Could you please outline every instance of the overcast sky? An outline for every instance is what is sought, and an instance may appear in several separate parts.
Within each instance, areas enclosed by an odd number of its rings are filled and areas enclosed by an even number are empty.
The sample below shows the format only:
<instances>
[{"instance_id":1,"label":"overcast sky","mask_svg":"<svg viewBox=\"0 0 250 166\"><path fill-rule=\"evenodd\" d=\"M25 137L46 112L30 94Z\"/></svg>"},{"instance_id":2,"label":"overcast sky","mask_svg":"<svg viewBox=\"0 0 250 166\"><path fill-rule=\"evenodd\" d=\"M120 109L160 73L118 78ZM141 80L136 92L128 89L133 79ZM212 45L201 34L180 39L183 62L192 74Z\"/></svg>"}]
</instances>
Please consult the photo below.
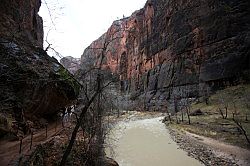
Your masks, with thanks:
<instances>
[{"instance_id":1,"label":"overcast sky","mask_svg":"<svg viewBox=\"0 0 250 166\"><path fill-rule=\"evenodd\" d=\"M86 47L90 45L92 41L96 40L99 37L106 32L114 20L121 19L124 15L125 17L130 16L133 12L142 8L147 0L42 0L42 5L39 12L40 16L42 16L44 21L44 37L46 38L48 30L50 29L48 36L48 40L57 51L63 56L67 56L80 57ZM48 45L45 41L45 47Z\"/></svg>"}]
</instances>

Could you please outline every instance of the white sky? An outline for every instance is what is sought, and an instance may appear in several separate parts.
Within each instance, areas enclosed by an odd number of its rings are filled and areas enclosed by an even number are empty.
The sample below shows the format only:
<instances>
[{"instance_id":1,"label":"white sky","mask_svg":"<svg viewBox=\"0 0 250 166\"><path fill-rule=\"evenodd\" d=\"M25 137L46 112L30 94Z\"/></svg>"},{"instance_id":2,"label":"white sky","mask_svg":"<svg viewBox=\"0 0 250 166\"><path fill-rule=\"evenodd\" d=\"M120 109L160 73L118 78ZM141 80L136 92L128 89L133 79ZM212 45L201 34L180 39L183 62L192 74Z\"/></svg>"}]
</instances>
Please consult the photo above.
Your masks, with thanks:
<instances>
[{"instance_id":1,"label":"white sky","mask_svg":"<svg viewBox=\"0 0 250 166\"><path fill-rule=\"evenodd\" d=\"M44 23L44 38L46 38L47 33L49 29L48 40L57 51L63 56L71 56L80 58L85 48L91 44L95 40L105 33L110 26L114 20L121 19L124 15L125 17L130 16L133 12L142 8L147 0L42 0L42 5L38 14L43 17ZM47 6L49 7L50 11L52 17L50 17ZM46 47L48 43L44 42L44 47ZM50 56L54 53L49 52ZM46 6L45 1L48 5ZM55 23L53 24L51 20Z\"/></svg>"}]
</instances>

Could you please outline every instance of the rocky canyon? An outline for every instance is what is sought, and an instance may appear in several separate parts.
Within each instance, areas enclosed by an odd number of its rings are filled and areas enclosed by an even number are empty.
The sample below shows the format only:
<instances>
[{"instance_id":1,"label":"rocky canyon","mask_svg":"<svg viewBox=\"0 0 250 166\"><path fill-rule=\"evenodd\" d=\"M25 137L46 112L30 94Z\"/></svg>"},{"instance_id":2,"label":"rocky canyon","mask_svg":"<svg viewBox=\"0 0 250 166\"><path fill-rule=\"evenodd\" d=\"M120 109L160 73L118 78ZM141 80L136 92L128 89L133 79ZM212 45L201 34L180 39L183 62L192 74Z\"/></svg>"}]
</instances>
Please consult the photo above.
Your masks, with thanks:
<instances>
[{"instance_id":1,"label":"rocky canyon","mask_svg":"<svg viewBox=\"0 0 250 166\"><path fill-rule=\"evenodd\" d=\"M105 33L91 43L83 52L80 58L74 58L80 55L65 56L58 62L57 58L50 55L48 49L52 49L59 54L44 37L44 30L43 19L38 13L43 2L50 13L54 11L45 0L2 0L0 4L0 165L84 165L88 166L149 165L163 166L167 163L177 163L181 165L249 165L250 146L250 127L249 123L250 107L250 4L249 0L145 0L145 5L127 17L115 20ZM72 23L78 19L72 18ZM86 26L91 25L86 21ZM46 48L44 41L48 44Z\"/></svg>"},{"instance_id":2,"label":"rocky canyon","mask_svg":"<svg viewBox=\"0 0 250 166\"><path fill-rule=\"evenodd\" d=\"M81 65L92 63L91 65L96 65L100 59L102 50L97 48L103 48L106 43L105 54L102 68L111 72L119 74L120 78L120 90L125 93L129 93L134 108L145 110L173 110L174 103L178 103L179 107L183 101L188 98L198 98L216 90L231 85L235 85L242 81L248 83L250 66L249 55L249 21L250 23L249 2L246 0L219 1L211 0L198 0L194 1L188 0L149 0L142 9L136 11L129 17L114 21L110 28L98 39L91 44L84 52L81 59Z\"/></svg>"}]
</instances>

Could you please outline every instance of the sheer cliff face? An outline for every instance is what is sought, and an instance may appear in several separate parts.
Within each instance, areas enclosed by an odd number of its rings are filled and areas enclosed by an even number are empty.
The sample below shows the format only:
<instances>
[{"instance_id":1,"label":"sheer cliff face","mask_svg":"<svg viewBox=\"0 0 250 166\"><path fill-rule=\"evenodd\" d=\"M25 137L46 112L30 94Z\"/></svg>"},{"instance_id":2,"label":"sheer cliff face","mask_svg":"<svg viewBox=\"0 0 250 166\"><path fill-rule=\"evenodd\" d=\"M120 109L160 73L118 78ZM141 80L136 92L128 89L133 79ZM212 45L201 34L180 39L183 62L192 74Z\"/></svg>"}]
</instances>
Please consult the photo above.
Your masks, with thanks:
<instances>
[{"instance_id":1,"label":"sheer cliff face","mask_svg":"<svg viewBox=\"0 0 250 166\"><path fill-rule=\"evenodd\" d=\"M132 98L143 103L145 108L156 109L161 106L167 107L171 108L175 99L181 102L182 99L196 97L204 94L208 89L234 83L237 77L249 69L249 57L250 35L249 27L250 17L248 0L166 0L151 0L146 3L144 8L133 13L131 17L116 21L102 37L95 41L87 48L82 56L82 65L88 62L97 63L101 51L93 48L101 48L105 42L110 42L106 50L103 68L120 74L121 84L121 90L130 92Z\"/></svg>"},{"instance_id":2,"label":"sheer cliff face","mask_svg":"<svg viewBox=\"0 0 250 166\"><path fill-rule=\"evenodd\" d=\"M39 9L41 4L41 0L1 0L0 7L0 36L19 43L31 45L41 47L42 49L43 45L43 24L42 19L38 14Z\"/></svg>"},{"instance_id":3,"label":"sheer cliff face","mask_svg":"<svg viewBox=\"0 0 250 166\"><path fill-rule=\"evenodd\" d=\"M77 97L79 91L80 85L73 79L71 74L56 60L52 58L42 49L43 39L42 19L38 15L41 0L3 0L0 4L0 81L0 137L10 132L15 130L12 123L16 122L23 127L22 130L24 134L28 127L27 119L38 124L41 118L53 118L58 112L62 108L72 104Z\"/></svg>"}]
</instances>

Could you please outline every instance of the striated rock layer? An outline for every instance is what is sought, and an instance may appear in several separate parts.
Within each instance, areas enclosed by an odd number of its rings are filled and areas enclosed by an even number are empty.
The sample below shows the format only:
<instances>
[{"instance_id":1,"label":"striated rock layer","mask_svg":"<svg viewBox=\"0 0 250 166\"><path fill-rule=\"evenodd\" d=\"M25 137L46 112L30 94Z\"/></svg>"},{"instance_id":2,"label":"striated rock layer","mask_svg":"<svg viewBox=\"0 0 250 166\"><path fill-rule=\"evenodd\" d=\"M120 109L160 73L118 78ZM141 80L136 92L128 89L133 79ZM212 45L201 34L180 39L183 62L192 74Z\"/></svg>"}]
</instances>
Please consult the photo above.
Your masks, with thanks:
<instances>
[{"instance_id":1,"label":"striated rock layer","mask_svg":"<svg viewBox=\"0 0 250 166\"><path fill-rule=\"evenodd\" d=\"M79 93L80 85L73 77L56 59L52 58L42 49L43 41L43 36L42 21L41 17L37 15L41 2L40 0L25 0L21 1L15 0L3 0L0 4L0 77L0 137L10 132L21 134L16 130L21 130L21 133L26 134L32 124L40 124L42 118L48 119L53 117L60 109L72 104Z\"/></svg>"},{"instance_id":2,"label":"striated rock layer","mask_svg":"<svg viewBox=\"0 0 250 166\"><path fill-rule=\"evenodd\" d=\"M215 90L224 86L234 84L240 81L249 79L250 57L249 59L250 33L249 29L250 17L249 9L250 5L248 0L152 0L148 0L143 9L134 12L130 17L115 21L105 34L91 44L84 52L81 59L82 66L91 65L96 65L100 60L102 49L104 45L108 45L105 51L105 57L103 61L103 68L120 75L120 82L121 90L130 94L130 98L140 104L134 106L143 106L143 109L149 109L153 110L173 108L173 103L177 102L181 103L183 99L190 98L195 98L206 95L211 90Z\"/></svg>"}]
</instances>

